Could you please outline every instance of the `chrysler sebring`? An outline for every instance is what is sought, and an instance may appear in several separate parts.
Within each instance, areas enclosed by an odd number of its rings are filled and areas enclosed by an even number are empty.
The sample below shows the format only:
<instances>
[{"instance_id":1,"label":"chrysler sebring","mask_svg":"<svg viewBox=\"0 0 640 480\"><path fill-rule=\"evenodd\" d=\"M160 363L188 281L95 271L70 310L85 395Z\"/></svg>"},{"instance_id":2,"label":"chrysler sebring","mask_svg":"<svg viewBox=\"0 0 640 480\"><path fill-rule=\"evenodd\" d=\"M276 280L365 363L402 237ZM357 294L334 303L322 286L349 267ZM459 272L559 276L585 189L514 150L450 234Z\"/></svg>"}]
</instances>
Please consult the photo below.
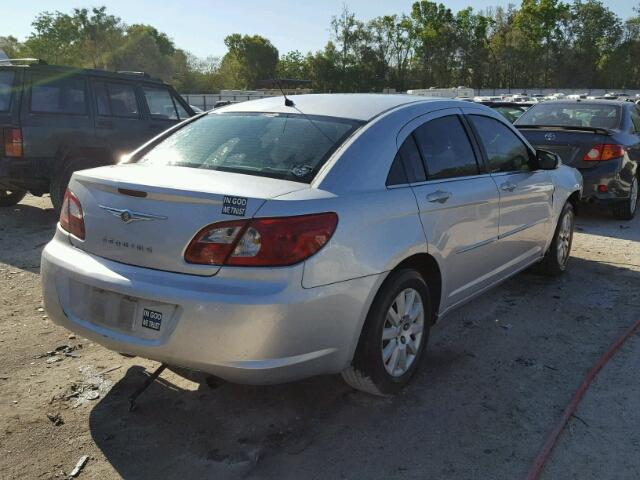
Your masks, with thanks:
<instances>
[{"instance_id":1,"label":"chrysler sebring","mask_svg":"<svg viewBox=\"0 0 640 480\"><path fill-rule=\"evenodd\" d=\"M46 310L54 321L113 350L211 374L234 382L263 384L283 382L320 374L341 372L348 384L374 394L390 395L406 384L419 365L428 341L430 328L437 319L500 282L533 265L547 274L562 274L570 256L575 210L582 191L582 176L553 153L537 151L498 113L484 106L466 102L410 96L408 95L300 95L291 99L271 98L230 105L185 121L139 148L119 164L76 172L70 181L55 236L43 251L42 277Z\"/></svg>"}]
</instances>

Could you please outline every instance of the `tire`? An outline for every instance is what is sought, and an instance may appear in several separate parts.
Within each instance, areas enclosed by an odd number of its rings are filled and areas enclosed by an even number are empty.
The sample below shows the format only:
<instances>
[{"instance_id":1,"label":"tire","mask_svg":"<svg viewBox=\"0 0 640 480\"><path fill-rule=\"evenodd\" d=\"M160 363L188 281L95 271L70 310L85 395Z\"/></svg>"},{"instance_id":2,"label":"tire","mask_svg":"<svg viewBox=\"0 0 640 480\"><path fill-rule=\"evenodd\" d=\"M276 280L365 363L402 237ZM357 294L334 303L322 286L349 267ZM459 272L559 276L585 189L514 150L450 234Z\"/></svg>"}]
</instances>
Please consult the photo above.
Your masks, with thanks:
<instances>
[{"instance_id":1,"label":"tire","mask_svg":"<svg viewBox=\"0 0 640 480\"><path fill-rule=\"evenodd\" d=\"M614 215L617 219L626 220L630 220L634 218L637 209L638 199L638 178L634 177L630 190L629 198L627 200L614 205L613 210Z\"/></svg>"},{"instance_id":2,"label":"tire","mask_svg":"<svg viewBox=\"0 0 640 480\"><path fill-rule=\"evenodd\" d=\"M420 273L412 269L402 269L390 274L377 294L368 314L352 364L342 372L343 379L354 388L375 395L382 396L393 395L406 385L418 367L427 344L433 316L432 303L428 287ZM413 314L398 317L399 299L404 299L406 309L410 310L406 303L413 299ZM392 337L383 340L383 331Z\"/></svg>"},{"instance_id":3,"label":"tire","mask_svg":"<svg viewBox=\"0 0 640 480\"><path fill-rule=\"evenodd\" d=\"M573 206L568 201L564 206L561 213L555 230L553 239L549 248L539 266L539 271L544 274L551 276L558 276L565 272L569 261L575 223L575 216Z\"/></svg>"},{"instance_id":4,"label":"tire","mask_svg":"<svg viewBox=\"0 0 640 480\"><path fill-rule=\"evenodd\" d=\"M10 207L14 206L20 202L26 195L28 191L18 190L0 190L0 207Z\"/></svg>"},{"instance_id":5,"label":"tire","mask_svg":"<svg viewBox=\"0 0 640 480\"><path fill-rule=\"evenodd\" d=\"M105 164L92 160L78 158L66 162L62 168L52 177L50 185L50 195L53 206L58 215L60 212L65 193L72 175L76 171L92 168L104 165Z\"/></svg>"}]
</instances>

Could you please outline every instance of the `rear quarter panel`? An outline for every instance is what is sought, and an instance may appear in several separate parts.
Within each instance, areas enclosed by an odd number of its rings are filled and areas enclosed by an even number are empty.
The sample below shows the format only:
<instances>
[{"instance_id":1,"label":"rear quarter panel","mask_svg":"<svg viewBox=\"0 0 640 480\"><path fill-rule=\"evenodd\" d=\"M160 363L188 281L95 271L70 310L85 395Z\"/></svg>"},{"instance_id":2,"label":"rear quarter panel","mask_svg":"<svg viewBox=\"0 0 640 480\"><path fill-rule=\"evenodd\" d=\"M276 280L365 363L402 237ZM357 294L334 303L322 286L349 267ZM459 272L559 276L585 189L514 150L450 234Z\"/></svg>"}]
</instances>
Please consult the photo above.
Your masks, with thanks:
<instances>
[{"instance_id":1,"label":"rear quarter panel","mask_svg":"<svg viewBox=\"0 0 640 480\"><path fill-rule=\"evenodd\" d=\"M332 238L324 248L305 262L302 284L305 289L387 272L407 257L415 253L426 252L425 238L419 218L414 194L410 188L382 188L374 191L337 195L324 191L312 189L293 193L267 201L257 213L257 217L296 215L324 212L335 212L339 216L338 225Z\"/></svg>"}]
</instances>

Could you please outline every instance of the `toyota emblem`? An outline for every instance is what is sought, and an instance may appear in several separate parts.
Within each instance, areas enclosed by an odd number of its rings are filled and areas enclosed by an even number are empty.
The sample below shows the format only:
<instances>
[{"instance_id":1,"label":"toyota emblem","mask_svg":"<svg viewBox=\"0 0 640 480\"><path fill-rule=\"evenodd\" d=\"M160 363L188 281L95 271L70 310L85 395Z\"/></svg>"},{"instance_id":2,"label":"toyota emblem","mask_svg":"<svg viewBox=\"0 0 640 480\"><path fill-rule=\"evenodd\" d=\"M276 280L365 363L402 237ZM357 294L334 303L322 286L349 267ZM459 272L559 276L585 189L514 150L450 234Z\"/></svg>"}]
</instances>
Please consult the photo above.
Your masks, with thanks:
<instances>
[{"instance_id":1,"label":"toyota emblem","mask_svg":"<svg viewBox=\"0 0 640 480\"><path fill-rule=\"evenodd\" d=\"M545 134L544 138L548 141L552 141L556 139L556 134L552 132L549 132Z\"/></svg>"}]
</instances>

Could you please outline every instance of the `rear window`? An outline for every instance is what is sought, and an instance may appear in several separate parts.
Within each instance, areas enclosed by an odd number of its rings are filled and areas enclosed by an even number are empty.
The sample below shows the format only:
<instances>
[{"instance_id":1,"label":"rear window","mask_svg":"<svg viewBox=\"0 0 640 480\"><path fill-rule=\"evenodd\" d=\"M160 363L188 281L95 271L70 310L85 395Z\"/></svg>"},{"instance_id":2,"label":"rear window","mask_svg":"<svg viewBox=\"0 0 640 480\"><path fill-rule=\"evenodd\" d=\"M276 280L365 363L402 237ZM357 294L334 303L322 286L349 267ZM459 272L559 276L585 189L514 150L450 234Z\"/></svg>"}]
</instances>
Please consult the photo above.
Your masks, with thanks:
<instances>
[{"instance_id":1,"label":"rear window","mask_svg":"<svg viewBox=\"0 0 640 480\"><path fill-rule=\"evenodd\" d=\"M31 111L41 113L52 113L82 115L87 113L86 94L86 85L84 79L77 77L49 77L41 75L34 75L33 78L31 92Z\"/></svg>"},{"instance_id":2,"label":"rear window","mask_svg":"<svg viewBox=\"0 0 640 480\"><path fill-rule=\"evenodd\" d=\"M523 115L525 109L520 107L514 106L494 106L493 109L499 113L504 117L511 123L515 122L519 117Z\"/></svg>"},{"instance_id":3,"label":"rear window","mask_svg":"<svg viewBox=\"0 0 640 480\"><path fill-rule=\"evenodd\" d=\"M14 77L14 72L9 70L4 71L0 71L0 112L5 112L9 110L11 105L12 93L12 89Z\"/></svg>"},{"instance_id":4,"label":"rear window","mask_svg":"<svg viewBox=\"0 0 640 480\"><path fill-rule=\"evenodd\" d=\"M309 183L332 152L363 122L339 118L293 114L259 113L222 113L207 115L185 126L167 138L145 155L139 162L153 165L178 166L225 171L284 179Z\"/></svg>"},{"instance_id":5,"label":"rear window","mask_svg":"<svg viewBox=\"0 0 640 480\"><path fill-rule=\"evenodd\" d=\"M600 105L575 103L568 105L551 101L541 104L539 104L526 111L517 121L517 125L555 126L572 127L584 127L614 129L618 127L620 116L620 110L618 106L614 105Z\"/></svg>"}]
</instances>

